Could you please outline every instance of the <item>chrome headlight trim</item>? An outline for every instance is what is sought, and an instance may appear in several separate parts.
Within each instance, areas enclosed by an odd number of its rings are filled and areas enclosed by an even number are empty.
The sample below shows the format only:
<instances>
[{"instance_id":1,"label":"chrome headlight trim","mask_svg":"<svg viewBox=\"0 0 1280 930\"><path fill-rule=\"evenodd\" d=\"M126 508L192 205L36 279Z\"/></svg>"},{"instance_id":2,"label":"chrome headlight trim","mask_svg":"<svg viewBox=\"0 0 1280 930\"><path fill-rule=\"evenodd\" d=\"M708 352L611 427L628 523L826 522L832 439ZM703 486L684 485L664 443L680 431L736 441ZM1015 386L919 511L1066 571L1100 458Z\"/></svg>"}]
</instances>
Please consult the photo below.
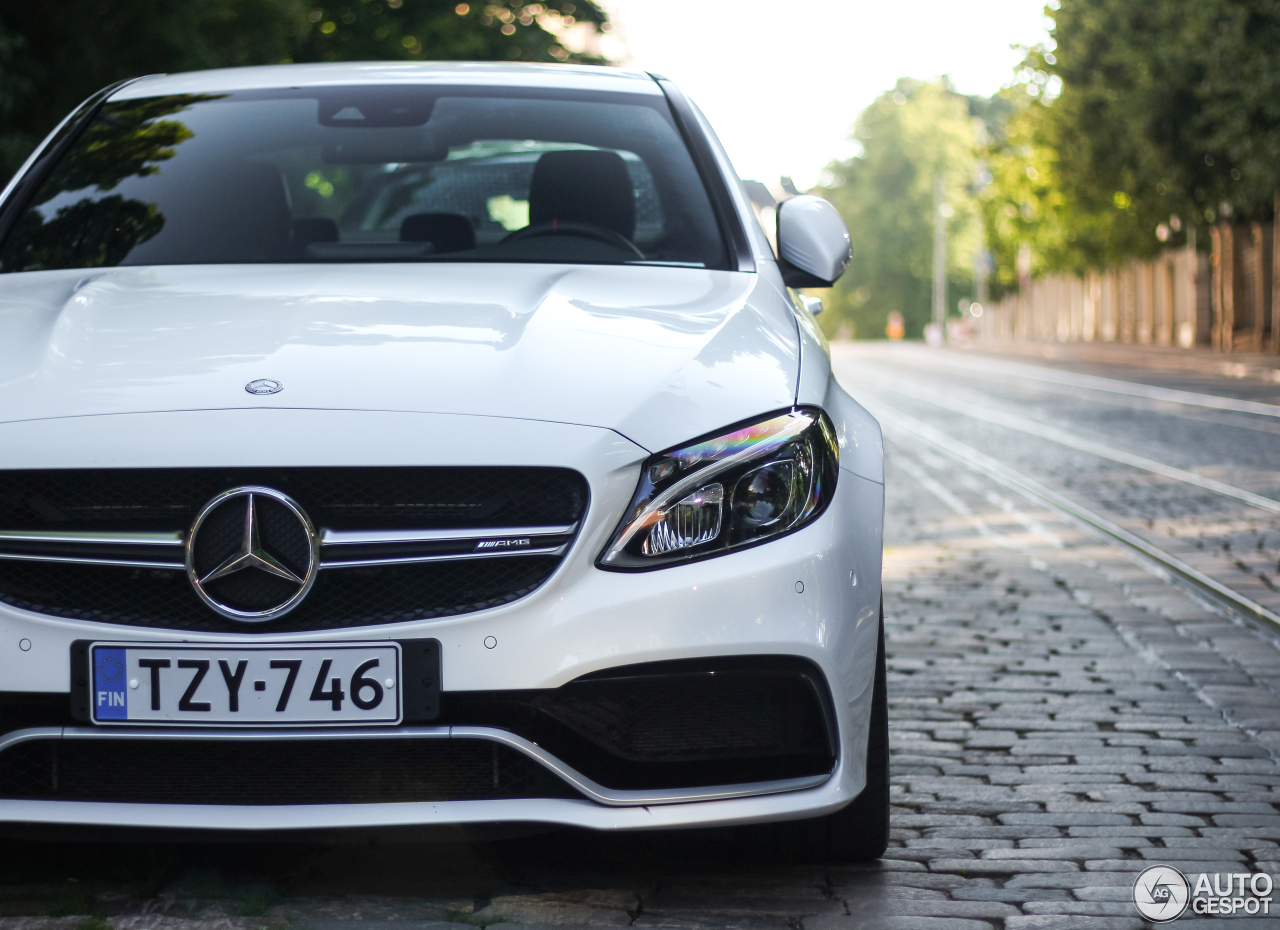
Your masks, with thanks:
<instances>
[{"instance_id":1,"label":"chrome headlight trim","mask_svg":"<svg viewBox=\"0 0 1280 930\"><path fill-rule=\"evenodd\" d=\"M839 450L831 420L817 407L796 407L741 423L646 459L637 488L624 516L596 563L602 569L617 571L645 571L721 555L790 534L811 522L824 511L834 492L838 471ZM642 553L643 542L666 515L701 489L716 483L724 485L722 530L712 540L649 556ZM793 463L796 482L783 514L753 528L735 511L738 480L781 461Z\"/></svg>"}]
</instances>

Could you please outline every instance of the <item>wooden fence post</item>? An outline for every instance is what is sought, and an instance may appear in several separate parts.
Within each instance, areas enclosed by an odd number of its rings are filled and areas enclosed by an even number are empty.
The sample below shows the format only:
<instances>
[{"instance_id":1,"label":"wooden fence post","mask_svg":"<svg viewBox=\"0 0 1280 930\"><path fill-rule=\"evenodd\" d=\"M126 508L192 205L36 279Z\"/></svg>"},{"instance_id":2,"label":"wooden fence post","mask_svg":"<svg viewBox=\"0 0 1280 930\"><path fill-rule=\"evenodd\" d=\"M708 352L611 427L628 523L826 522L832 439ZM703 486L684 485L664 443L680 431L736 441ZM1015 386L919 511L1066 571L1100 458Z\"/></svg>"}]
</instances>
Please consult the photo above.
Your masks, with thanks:
<instances>
[{"instance_id":1,"label":"wooden fence post","mask_svg":"<svg viewBox=\"0 0 1280 930\"><path fill-rule=\"evenodd\" d=\"M1223 222L1222 227L1222 260L1220 270L1220 277L1222 284L1222 352L1234 352L1235 307L1235 250L1233 230L1229 222Z\"/></svg>"},{"instance_id":2,"label":"wooden fence post","mask_svg":"<svg viewBox=\"0 0 1280 930\"><path fill-rule=\"evenodd\" d=\"M1153 320L1152 330L1153 342L1158 345L1167 346L1171 343L1172 320L1172 303L1170 299L1171 281L1169 272L1170 262L1170 253L1165 253L1150 262L1152 312Z\"/></svg>"},{"instance_id":3,"label":"wooden fence post","mask_svg":"<svg viewBox=\"0 0 1280 930\"><path fill-rule=\"evenodd\" d=\"M1171 280L1173 320L1173 344L1181 348L1191 348L1195 343L1196 308L1195 303L1195 279L1193 267L1189 269L1188 249L1175 250L1172 257ZM1189 262L1194 263L1194 255Z\"/></svg>"},{"instance_id":4,"label":"wooden fence post","mask_svg":"<svg viewBox=\"0 0 1280 930\"><path fill-rule=\"evenodd\" d=\"M1074 274L1069 277L1070 313L1071 322L1070 327L1072 341L1083 341L1084 304L1083 279Z\"/></svg>"},{"instance_id":5,"label":"wooden fence post","mask_svg":"<svg viewBox=\"0 0 1280 930\"><path fill-rule=\"evenodd\" d=\"M1264 351L1264 340L1266 324L1266 296L1264 292L1265 274L1264 245L1264 236L1261 224L1255 221L1251 225L1252 260L1251 265L1252 285L1251 289L1253 322L1253 341L1252 350L1260 352Z\"/></svg>"},{"instance_id":6,"label":"wooden fence post","mask_svg":"<svg viewBox=\"0 0 1280 930\"><path fill-rule=\"evenodd\" d=\"M1043 280L1037 279L1032 281L1029 290L1035 321L1035 340L1040 341L1045 341L1047 328L1046 321L1046 305Z\"/></svg>"},{"instance_id":7,"label":"wooden fence post","mask_svg":"<svg viewBox=\"0 0 1280 930\"><path fill-rule=\"evenodd\" d=\"M1101 301L1101 286L1099 276L1096 271L1089 271L1086 276L1083 309L1083 321L1082 328L1084 341L1091 342L1098 338L1099 331L1098 322L1099 309Z\"/></svg>"},{"instance_id":8,"label":"wooden fence post","mask_svg":"<svg viewBox=\"0 0 1280 930\"><path fill-rule=\"evenodd\" d=\"M1118 298L1117 291L1118 275L1116 270L1112 268L1103 272L1101 288L1101 324L1103 341L1110 342L1116 341L1118 336Z\"/></svg>"},{"instance_id":9,"label":"wooden fence post","mask_svg":"<svg viewBox=\"0 0 1280 930\"><path fill-rule=\"evenodd\" d=\"M1039 336L1043 341L1054 342L1054 333L1056 329L1056 322L1050 318L1051 309L1051 296L1048 283L1044 278L1036 280L1033 284L1033 298L1036 303L1039 322Z\"/></svg>"},{"instance_id":10,"label":"wooden fence post","mask_svg":"<svg viewBox=\"0 0 1280 930\"><path fill-rule=\"evenodd\" d=\"M1222 232L1220 226L1215 225L1210 228L1212 248L1210 260L1210 270L1211 274L1210 287L1212 306L1212 348L1216 351L1223 351L1223 326L1224 312L1222 296L1222 270L1224 266Z\"/></svg>"},{"instance_id":11,"label":"wooden fence post","mask_svg":"<svg viewBox=\"0 0 1280 930\"><path fill-rule=\"evenodd\" d=\"M1143 261L1134 266L1134 293L1135 301L1138 305L1138 342L1147 345L1156 342L1156 261Z\"/></svg>"},{"instance_id":12,"label":"wooden fence post","mask_svg":"<svg viewBox=\"0 0 1280 930\"><path fill-rule=\"evenodd\" d=\"M1271 311L1271 351L1280 355L1280 190L1276 191L1275 198L1275 212L1273 222L1272 251Z\"/></svg>"},{"instance_id":13,"label":"wooden fence post","mask_svg":"<svg viewBox=\"0 0 1280 930\"><path fill-rule=\"evenodd\" d=\"M1128 262L1118 270L1119 282L1118 292L1120 341L1126 343L1133 343L1135 334L1134 313L1135 308L1134 295L1134 279L1132 262Z\"/></svg>"}]
</instances>

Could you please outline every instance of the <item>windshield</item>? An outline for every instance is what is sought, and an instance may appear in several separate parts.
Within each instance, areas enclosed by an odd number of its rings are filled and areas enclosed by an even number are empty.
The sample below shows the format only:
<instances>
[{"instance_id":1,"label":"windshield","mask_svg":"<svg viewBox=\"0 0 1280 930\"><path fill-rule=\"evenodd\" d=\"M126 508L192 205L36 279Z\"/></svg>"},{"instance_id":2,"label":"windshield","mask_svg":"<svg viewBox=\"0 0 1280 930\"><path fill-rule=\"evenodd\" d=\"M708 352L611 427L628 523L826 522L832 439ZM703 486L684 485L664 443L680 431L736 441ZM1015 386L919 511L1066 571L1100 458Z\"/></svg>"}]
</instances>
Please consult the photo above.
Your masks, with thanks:
<instances>
[{"instance_id":1,"label":"windshield","mask_svg":"<svg viewBox=\"0 0 1280 930\"><path fill-rule=\"evenodd\" d=\"M0 245L0 272L127 265L238 263L441 261L671 264L710 268L726 268L726 251L705 189L662 96L397 86L320 88L156 97L107 103L43 181Z\"/></svg>"}]
</instances>

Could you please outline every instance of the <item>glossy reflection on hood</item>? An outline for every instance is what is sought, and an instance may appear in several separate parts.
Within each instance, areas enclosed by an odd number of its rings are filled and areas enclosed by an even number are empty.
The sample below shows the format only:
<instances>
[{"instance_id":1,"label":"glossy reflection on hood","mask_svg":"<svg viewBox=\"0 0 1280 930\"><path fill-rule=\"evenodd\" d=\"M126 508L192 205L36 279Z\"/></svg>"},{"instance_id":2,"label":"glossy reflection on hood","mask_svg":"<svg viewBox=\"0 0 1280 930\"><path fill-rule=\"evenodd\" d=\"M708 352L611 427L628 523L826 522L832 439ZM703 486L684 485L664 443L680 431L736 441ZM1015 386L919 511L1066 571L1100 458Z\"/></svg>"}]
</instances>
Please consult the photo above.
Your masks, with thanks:
<instances>
[{"instance_id":1,"label":"glossy reflection on hood","mask_svg":"<svg viewBox=\"0 0 1280 930\"><path fill-rule=\"evenodd\" d=\"M144 411L249 407L404 410L548 420L612 428L653 450L793 402L799 363L795 321L776 292L751 274L651 267L405 264L300 266L171 266L0 275L0 415L3 421ZM281 380L288 388L276 395L249 396L243 385L260 377Z\"/></svg>"}]
</instances>

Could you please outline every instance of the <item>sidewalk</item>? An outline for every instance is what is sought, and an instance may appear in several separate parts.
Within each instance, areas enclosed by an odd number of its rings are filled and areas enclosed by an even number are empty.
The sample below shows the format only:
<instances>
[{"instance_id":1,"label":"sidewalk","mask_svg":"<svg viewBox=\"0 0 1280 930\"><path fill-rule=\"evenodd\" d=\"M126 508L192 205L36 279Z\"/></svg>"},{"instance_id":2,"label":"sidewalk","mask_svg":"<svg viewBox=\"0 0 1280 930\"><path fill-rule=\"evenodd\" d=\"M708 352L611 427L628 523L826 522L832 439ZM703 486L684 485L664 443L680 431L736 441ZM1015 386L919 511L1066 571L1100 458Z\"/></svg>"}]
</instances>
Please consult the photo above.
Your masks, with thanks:
<instances>
[{"instance_id":1,"label":"sidewalk","mask_svg":"<svg viewBox=\"0 0 1280 930\"><path fill-rule=\"evenodd\" d=\"M1163 346L1117 343L1053 343L973 340L964 344L955 344L953 348L976 354L1020 355L1063 362L1080 361L1132 365L1159 369L1191 371L1222 376L1280 382L1280 355L1255 353L1220 353L1204 347L1185 349Z\"/></svg>"}]
</instances>

